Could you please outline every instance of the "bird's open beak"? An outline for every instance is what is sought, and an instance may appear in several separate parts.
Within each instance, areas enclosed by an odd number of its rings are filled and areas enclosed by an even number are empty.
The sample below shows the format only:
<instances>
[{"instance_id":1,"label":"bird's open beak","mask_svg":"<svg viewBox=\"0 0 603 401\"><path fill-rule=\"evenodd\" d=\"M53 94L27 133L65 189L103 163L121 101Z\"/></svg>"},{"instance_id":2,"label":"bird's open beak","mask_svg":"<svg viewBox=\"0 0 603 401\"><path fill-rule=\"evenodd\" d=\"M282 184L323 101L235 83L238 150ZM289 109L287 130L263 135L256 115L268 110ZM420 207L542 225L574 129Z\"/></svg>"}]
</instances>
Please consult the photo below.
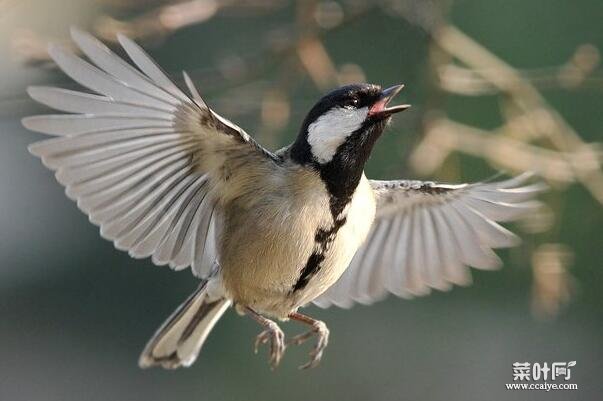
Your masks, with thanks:
<instances>
[{"instance_id":1,"label":"bird's open beak","mask_svg":"<svg viewBox=\"0 0 603 401\"><path fill-rule=\"evenodd\" d=\"M384 118L388 117L393 114L403 111L411 107L409 104L398 105L394 106L388 106L389 102L403 89L404 85L400 84L401 85L396 85L386 89L381 92L381 96L379 98L371 107L369 111L369 117Z\"/></svg>"}]
</instances>

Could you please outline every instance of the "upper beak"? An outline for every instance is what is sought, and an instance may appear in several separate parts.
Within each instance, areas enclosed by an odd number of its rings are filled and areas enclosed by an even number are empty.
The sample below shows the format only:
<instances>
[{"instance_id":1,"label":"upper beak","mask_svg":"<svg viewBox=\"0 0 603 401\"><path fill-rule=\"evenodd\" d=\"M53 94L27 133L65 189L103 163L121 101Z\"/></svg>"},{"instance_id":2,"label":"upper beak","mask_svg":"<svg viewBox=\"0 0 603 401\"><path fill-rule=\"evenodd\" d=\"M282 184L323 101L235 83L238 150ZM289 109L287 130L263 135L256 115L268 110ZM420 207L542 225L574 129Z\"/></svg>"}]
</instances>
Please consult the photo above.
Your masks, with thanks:
<instances>
[{"instance_id":1,"label":"upper beak","mask_svg":"<svg viewBox=\"0 0 603 401\"><path fill-rule=\"evenodd\" d=\"M377 117L382 118L388 117L393 114L399 112L403 111L411 107L409 104L397 105L388 107L389 102L404 88L403 84L393 86L382 91L380 97L371 107L369 111L369 116Z\"/></svg>"}]
</instances>

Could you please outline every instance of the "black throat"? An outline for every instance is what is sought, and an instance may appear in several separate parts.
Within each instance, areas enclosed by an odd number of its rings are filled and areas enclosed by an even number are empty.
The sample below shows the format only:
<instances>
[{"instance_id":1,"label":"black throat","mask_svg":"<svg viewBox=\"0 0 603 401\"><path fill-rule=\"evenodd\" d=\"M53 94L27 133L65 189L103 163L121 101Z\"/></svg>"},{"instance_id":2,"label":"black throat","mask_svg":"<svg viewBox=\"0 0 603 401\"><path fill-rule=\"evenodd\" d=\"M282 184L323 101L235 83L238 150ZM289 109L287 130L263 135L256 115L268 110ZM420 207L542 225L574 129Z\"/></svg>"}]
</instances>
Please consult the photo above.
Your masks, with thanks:
<instances>
[{"instance_id":1,"label":"black throat","mask_svg":"<svg viewBox=\"0 0 603 401\"><path fill-rule=\"evenodd\" d=\"M305 136L300 135L290 148L291 157L296 163L314 168L319 174L327 189L330 196L330 209L335 222L351 199L361 179L365 164L369 157L375 142L386 125L386 121L367 121L342 144L337 149L332 159L326 163L320 163L315 160Z\"/></svg>"}]
</instances>

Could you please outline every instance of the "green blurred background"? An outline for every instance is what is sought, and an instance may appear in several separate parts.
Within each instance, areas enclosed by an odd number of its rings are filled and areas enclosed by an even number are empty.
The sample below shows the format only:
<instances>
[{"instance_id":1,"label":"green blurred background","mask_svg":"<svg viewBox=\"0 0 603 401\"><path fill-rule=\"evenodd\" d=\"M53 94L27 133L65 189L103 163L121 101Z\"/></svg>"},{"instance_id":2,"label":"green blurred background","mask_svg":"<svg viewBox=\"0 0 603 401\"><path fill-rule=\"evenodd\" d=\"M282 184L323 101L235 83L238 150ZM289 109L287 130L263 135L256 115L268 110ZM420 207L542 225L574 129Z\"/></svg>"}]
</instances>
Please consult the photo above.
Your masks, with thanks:
<instances>
[{"instance_id":1,"label":"green blurred background","mask_svg":"<svg viewBox=\"0 0 603 401\"><path fill-rule=\"evenodd\" d=\"M603 45L603 4L602 0L310 1L248 0L244 1L0 0L0 235L0 400L596 400L603 393L603 224L600 152L594 144L603 139L603 78L598 58ZM230 312L217 324L194 367L176 371L140 370L136 363L140 350L159 324L197 285L190 273L155 267L147 260L134 261L100 238L97 231L67 198L48 170L26 152L26 145L42 137L21 128L19 118L42 109L24 96L25 86L36 83L75 87L46 60L44 49L47 40L67 41L69 25L81 26L110 41L117 29L137 39L179 83L181 70L188 70L211 105L273 149L291 142L305 113L323 92L342 83L364 80L385 85L405 82L402 100L414 108L397 118L375 150L366 173L373 178L430 178L451 181L484 179L503 169L513 174L529 168L542 173L552 189L542 197L547 207L513 227L525 240L521 248L500 252L506 267L498 272L474 272L474 285L410 301L391 298L370 307L357 306L350 310L308 308L306 312L328 322L332 339L321 366L311 371L297 371L309 349L290 349L278 370L270 372L265 355L252 355L252 342L259 329L254 322ZM512 362L575 361L571 381L579 385L578 391L506 391L504 384L512 382ZM304 329L292 322L283 325L289 335Z\"/></svg>"}]
</instances>

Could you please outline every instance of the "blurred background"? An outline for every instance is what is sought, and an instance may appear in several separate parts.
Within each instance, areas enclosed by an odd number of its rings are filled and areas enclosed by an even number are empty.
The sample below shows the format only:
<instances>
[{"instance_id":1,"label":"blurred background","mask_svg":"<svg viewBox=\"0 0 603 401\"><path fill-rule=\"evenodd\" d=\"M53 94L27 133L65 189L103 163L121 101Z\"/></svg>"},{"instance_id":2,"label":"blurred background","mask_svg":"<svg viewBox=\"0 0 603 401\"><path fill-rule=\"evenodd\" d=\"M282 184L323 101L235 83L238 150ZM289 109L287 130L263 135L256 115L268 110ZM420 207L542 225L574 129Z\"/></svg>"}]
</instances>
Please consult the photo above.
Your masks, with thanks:
<instances>
[{"instance_id":1,"label":"blurred background","mask_svg":"<svg viewBox=\"0 0 603 401\"><path fill-rule=\"evenodd\" d=\"M311 1L259 0L0 0L0 321L0 400L526 400L598 400L603 390L603 182L601 142L603 138L603 70L601 66L603 2L599 0L455 0ZM189 271L175 273L115 250L64 195L51 173L25 151L27 144L42 138L21 128L19 118L43 110L24 95L27 84L49 84L75 88L49 61L45 50L48 40L69 44L68 29L72 24L89 30L115 48L115 32L124 32L141 43L180 84L180 70L187 70L211 105L274 150L293 139L306 112L323 93L343 83L365 81L388 85L406 83L400 100L414 106L395 121L375 149L366 171L371 178L426 178L453 182L485 179L502 170L512 175L529 169L541 175L552 189L542 197L544 207L512 227L525 239L522 247L501 252L506 267L498 272L474 272L474 285L410 301L391 298L370 307L357 306L350 310L309 308L307 312L328 322L332 340L320 368L301 372L295 368L306 360L307 347L289 349L280 369L270 372L265 354L252 355L252 342L259 329L253 321L228 312L212 333L196 365L180 371L141 370L136 366L139 352L159 324L197 286ZM504 384L512 382L512 362L575 361L571 381L579 386L578 391L536 392L507 391ZM283 326L289 335L304 329L291 322Z\"/></svg>"}]
</instances>

